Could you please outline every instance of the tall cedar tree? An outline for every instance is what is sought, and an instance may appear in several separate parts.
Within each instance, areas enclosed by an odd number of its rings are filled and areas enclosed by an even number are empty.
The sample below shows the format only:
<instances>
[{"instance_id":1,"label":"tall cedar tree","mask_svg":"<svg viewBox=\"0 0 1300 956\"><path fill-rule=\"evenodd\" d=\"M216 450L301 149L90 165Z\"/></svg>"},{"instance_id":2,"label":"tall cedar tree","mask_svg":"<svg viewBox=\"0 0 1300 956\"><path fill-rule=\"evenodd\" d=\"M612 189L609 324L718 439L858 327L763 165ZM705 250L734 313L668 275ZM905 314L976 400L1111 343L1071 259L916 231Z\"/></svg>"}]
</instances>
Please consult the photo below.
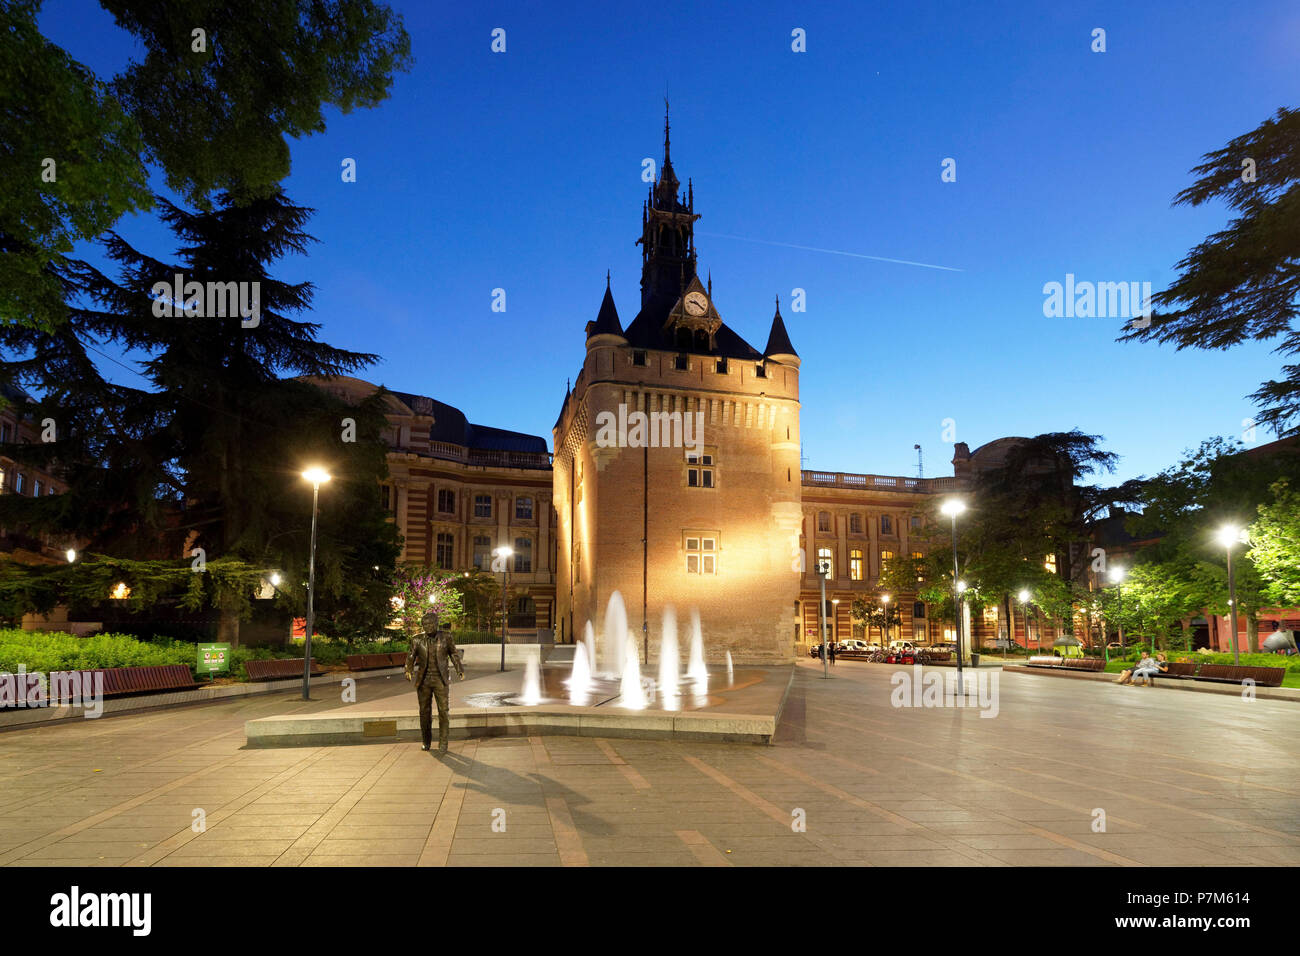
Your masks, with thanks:
<instances>
[{"instance_id":1,"label":"tall cedar tree","mask_svg":"<svg viewBox=\"0 0 1300 956\"><path fill-rule=\"evenodd\" d=\"M1177 264L1182 273L1169 288L1153 296L1154 311L1149 325L1143 328L1128 327L1120 339L1172 343L1180 350L1188 347L1222 350L1249 340L1277 341L1276 352L1289 356L1300 355L1300 329L1296 322L1300 301L1300 110L1283 108L1253 131L1232 140L1222 149L1204 155L1204 162L1191 171L1201 178L1175 197L1175 205L1199 205L1218 198L1240 214L1224 228L1196 246ZM1261 408L1258 420L1280 434L1292 434L1300 424L1300 364L1286 364L1281 379L1265 382L1250 396Z\"/></svg>"},{"instance_id":2,"label":"tall cedar tree","mask_svg":"<svg viewBox=\"0 0 1300 956\"><path fill-rule=\"evenodd\" d=\"M311 213L279 194L238 207L224 194L212 212L191 212L159 199L163 218L181 240L180 264L165 263L139 252L114 233L107 240L108 255L121 266L117 282L82 262L74 265L68 283L103 308L70 308L68 324L53 332L0 328L0 344L21 357L0 367L0 377L29 384L45 394L35 413L57 421L59 441L14 449L26 461L57 459L72 488L67 494L36 500L12 497L0 500L0 520L13 526L87 536L91 546L120 556L181 558L202 547L207 558L232 556L285 572L284 603L300 608L306 574L311 494L299 473L307 463L329 467L336 479L322 489L317 573L321 618L342 633L372 631L387 620L387 580L398 552L395 529L385 519L376 487L386 473L381 394L356 409L309 383L285 375L336 376L367 366L378 356L344 350L317 341L318 325L289 317L310 308L312 285L278 281L266 267L288 253L303 253L312 240L303 228ZM260 322L245 329L239 317L160 316L154 285L179 273L186 281L259 283ZM111 384L94 359L105 342L140 356L139 369L153 387L147 390ZM222 605L221 638L238 642L238 615ZM355 421L355 441L346 441L347 418Z\"/></svg>"}]
</instances>

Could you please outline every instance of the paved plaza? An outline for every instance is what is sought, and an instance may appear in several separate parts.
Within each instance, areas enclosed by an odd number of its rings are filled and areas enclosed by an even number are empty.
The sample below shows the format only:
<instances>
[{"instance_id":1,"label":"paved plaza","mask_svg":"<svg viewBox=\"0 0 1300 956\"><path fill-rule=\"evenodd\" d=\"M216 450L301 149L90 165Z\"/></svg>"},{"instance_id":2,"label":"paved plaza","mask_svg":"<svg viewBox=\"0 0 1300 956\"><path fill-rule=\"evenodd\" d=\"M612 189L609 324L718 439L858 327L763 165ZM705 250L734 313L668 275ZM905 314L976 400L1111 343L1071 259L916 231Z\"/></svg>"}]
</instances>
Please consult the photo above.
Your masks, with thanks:
<instances>
[{"instance_id":1,"label":"paved plaza","mask_svg":"<svg viewBox=\"0 0 1300 956\"><path fill-rule=\"evenodd\" d=\"M580 865L1268 865L1300 862L1300 704L1009 673L1001 675L997 717L985 718L974 708L892 706L891 666L842 660L828 682L817 662L801 661L772 746L550 736L455 741L441 760L409 742L327 747L247 748L243 731L247 719L337 706L336 695L302 703L293 691L92 721L77 720L0 734L0 864L21 866ZM358 707L401 694L415 700L404 680L382 678L358 682Z\"/></svg>"}]
</instances>

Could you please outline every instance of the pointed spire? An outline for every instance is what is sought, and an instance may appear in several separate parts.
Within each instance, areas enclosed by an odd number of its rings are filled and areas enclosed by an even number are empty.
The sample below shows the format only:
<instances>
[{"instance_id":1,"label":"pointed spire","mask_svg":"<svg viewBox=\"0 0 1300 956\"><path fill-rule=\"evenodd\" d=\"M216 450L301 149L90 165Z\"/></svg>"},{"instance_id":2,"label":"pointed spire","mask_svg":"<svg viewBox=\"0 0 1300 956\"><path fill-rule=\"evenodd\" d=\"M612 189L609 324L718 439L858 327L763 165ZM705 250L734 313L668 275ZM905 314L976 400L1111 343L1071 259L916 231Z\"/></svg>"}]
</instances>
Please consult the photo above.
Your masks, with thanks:
<instances>
[{"instance_id":1,"label":"pointed spire","mask_svg":"<svg viewBox=\"0 0 1300 956\"><path fill-rule=\"evenodd\" d=\"M781 355L787 355L797 358L798 354L792 345L779 310L779 295L776 295L776 310L774 315L767 345L764 351L764 356L769 357Z\"/></svg>"},{"instance_id":2,"label":"pointed spire","mask_svg":"<svg viewBox=\"0 0 1300 956\"><path fill-rule=\"evenodd\" d=\"M587 325L587 332L588 338L595 335L604 334L623 335L623 330L617 312L611 290L611 274L607 269L607 286L596 320Z\"/></svg>"},{"instance_id":3,"label":"pointed spire","mask_svg":"<svg viewBox=\"0 0 1300 956\"><path fill-rule=\"evenodd\" d=\"M665 167L670 166L670 138L669 133L670 129L669 118L669 102L667 96L665 96L665 131L664 154L664 163Z\"/></svg>"},{"instance_id":4,"label":"pointed spire","mask_svg":"<svg viewBox=\"0 0 1300 956\"><path fill-rule=\"evenodd\" d=\"M670 128L668 106L668 100L665 96L664 157L659 181L654 191L658 198L658 207L671 209L679 204L678 193L679 182L673 169L670 156Z\"/></svg>"}]
</instances>

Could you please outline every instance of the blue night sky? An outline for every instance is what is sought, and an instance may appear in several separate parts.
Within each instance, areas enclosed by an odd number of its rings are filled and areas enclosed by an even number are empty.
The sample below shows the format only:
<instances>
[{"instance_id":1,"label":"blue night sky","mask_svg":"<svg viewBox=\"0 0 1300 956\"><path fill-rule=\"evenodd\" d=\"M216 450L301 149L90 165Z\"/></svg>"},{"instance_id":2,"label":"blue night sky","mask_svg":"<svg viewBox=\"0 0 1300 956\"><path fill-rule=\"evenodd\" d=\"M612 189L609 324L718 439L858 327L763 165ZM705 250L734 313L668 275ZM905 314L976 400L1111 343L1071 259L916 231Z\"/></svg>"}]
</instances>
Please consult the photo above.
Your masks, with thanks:
<instances>
[{"instance_id":1,"label":"blue night sky","mask_svg":"<svg viewBox=\"0 0 1300 956\"><path fill-rule=\"evenodd\" d=\"M1156 473L1209 435L1237 435L1254 408L1245 397L1282 364L1263 343L1214 354L1115 341L1121 319L1043 318L1043 284L1052 280L1148 281L1161 290L1188 249L1227 222L1224 207L1170 207L1200 157L1298 100L1300 5L1273 0L1242 6L1217 2L1039 4L922 2L889 5L752 2L743 4L453 4L397 0L413 42L414 65L379 109L328 117L328 133L294 143L290 198L318 210L308 229L320 240L308 256L282 261L276 274L316 284L315 318L330 343L384 356L363 378L458 405L474 421L550 437L566 382L582 365L585 323L597 315L608 267L623 324L639 310L641 159L661 157L664 88L672 101L672 156L678 176L694 180L700 277L712 272L715 302L725 322L761 350L777 296L801 359L805 468L914 475L919 442L928 476L952 474L944 418L972 448L1001 436L1080 428L1101 435L1122 460L1116 479ZM48 0L40 17L44 33L105 77L132 55L132 40L91 0ZM147 215L117 226L137 247L166 259L174 244ZM494 27L507 30L507 53L489 52ZM357 160L358 182L341 182L342 158ZM957 159L957 182L940 182L943 158ZM1090 52L1093 28L1106 29L1107 53ZM807 31L807 53L791 52L793 28ZM793 288L806 289L807 312L790 311ZM506 289L507 312L491 312L491 291ZM953 271L876 261L873 256L944 266Z\"/></svg>"}]
</instances>

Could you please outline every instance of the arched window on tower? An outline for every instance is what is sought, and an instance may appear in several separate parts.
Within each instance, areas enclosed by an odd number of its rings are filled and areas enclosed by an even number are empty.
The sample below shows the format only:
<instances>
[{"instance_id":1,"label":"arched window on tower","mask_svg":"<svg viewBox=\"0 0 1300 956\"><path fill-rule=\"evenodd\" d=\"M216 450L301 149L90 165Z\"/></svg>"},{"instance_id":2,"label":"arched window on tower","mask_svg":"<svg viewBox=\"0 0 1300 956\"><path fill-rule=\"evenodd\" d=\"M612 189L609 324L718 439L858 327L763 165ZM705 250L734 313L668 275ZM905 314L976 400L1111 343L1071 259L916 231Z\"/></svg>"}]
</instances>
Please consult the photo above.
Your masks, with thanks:
<instances>
[{"instance_id":1,"label":"arched window on tower","mask_svg":"<svg viewBox=\"0 0 1300 956\"><path fill-rule=\"evenodd\" d=\"M676 330L676 346L678 351L689 351L691 348L691 333L689 329L679 326Z\"/></svg>"},{"instance_id":2,"label":"arched window on tower","mask_svg":"<svg viewBox=\"0 0 1300 956\"><path fill-rule=\"evenodd\" d=\"M697 329L694 336L695 342L695 349L697 352L706 353L709 351L709 337L707 332L702 329Z\"/></svg>"}]
</instances>

